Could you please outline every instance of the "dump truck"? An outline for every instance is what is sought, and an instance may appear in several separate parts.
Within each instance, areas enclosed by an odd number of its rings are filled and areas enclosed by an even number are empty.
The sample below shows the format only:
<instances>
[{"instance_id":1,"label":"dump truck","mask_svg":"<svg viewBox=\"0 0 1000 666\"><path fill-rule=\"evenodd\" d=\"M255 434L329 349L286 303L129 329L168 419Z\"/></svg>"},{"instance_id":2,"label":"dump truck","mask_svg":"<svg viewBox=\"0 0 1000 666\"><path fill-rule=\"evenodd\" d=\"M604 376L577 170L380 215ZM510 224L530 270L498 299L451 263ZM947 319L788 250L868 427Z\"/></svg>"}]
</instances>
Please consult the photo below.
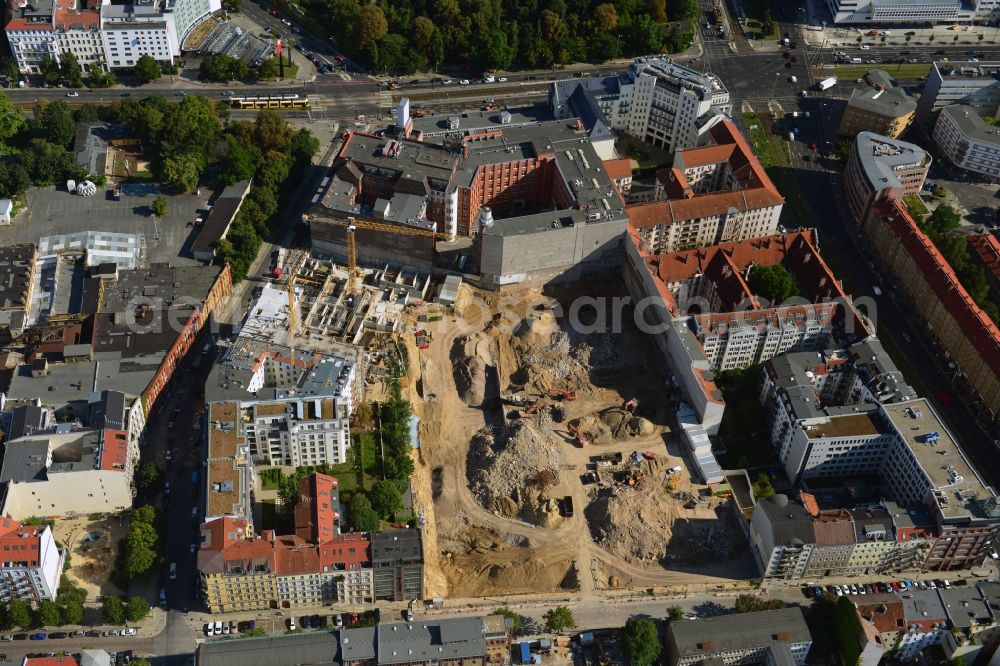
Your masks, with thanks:
<instances>
[{"instance_id":1,"label":"dump truck","mask_svg":"<svg viewBox=\"0 0 1000 666\"><path fill-rule=\"evenodd\" d=\"M833 87L837 83L837 79L834 77L830 77L820 81L817 85L817 89L821 91L826 90Z\"/></svg>"},{"instance_id":2,"label":"dump truck","mask_svg":"<svg viewBox=\"0 0 1000 666\"><path fill-rule=\"evenodd\" d=\"M561 511L564 517L568 518L573 517L574 513L574 507L573 500L572 496L564 496L560 502Z\"/></svg>"}]
</instances>

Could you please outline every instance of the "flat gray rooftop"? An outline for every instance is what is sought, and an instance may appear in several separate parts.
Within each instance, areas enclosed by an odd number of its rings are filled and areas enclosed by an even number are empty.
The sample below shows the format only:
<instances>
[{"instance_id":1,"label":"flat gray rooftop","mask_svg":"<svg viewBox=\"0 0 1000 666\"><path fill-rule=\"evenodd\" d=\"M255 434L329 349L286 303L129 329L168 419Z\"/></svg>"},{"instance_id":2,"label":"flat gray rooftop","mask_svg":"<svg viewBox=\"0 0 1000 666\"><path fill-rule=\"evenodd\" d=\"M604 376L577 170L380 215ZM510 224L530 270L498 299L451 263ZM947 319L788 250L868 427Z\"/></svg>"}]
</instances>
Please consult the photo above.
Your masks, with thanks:
<instances>
[{"instance_id":1,"label":"flat gray rooftop","mask_svg":"<svg viewBox=\"0 0 1000 666\"><path fill-rule=\"evenodd\" d=\"M981 517L979 503L995 496L993 489L985 485L964 455L948 430L925 398L885 405L883 409L900 436L910 449L935 489L940 489L937 501L940 510L945 519L952 519ZM928 443L925 436L936 432L940 437L935 443Z\"/></svg>"}]
</instances>

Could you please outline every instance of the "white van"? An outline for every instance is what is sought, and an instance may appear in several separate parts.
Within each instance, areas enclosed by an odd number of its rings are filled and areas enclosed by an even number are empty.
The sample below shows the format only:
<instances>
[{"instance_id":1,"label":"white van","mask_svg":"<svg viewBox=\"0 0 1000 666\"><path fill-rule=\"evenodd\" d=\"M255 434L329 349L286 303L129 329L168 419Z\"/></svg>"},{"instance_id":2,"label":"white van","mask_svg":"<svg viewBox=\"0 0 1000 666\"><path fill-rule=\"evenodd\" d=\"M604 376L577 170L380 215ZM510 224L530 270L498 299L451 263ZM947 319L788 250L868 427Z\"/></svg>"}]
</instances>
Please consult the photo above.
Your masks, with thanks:
<instances>
[{"instance_id":1,"label":"white van","mask_svg":"<svg viewBox=\"0 0 1000 666\"><path fill-rule=\"evenodd\" d=\"M851 64L862 64L863 62L861 58L857 57L853 57L849 60Z\"/></svg>"}]
</instances>

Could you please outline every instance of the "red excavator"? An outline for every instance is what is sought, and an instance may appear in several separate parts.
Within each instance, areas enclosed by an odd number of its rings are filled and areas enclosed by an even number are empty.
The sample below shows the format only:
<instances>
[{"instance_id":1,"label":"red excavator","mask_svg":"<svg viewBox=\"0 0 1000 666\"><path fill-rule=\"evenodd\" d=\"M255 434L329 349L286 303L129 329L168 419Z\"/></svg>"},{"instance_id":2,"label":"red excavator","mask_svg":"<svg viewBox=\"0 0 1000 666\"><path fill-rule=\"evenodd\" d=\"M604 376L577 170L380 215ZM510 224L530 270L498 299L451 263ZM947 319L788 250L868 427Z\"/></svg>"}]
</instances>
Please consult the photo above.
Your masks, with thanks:
<instances>
[{"instance_id":1,"label":"red excavator","mask_svg":"<svg viewBox=\"0 0 1000 666\"><path fill-rule=\"evenodd\" d=\"M583 433L580 430L577 426L570 424L568 428L570 432L574 437L578 447L582 448L586 446L590 443L590 439Z\"/></svg>"},{"instance_id":2,"label":"red excavator","mask_svg":"<svg viewBox=\"0 0 1000 666\"><path fill-rule=\"evenodd\" d=\"M575 401L577 398L577 394L575 390L562 389L562 390L557 389L547 391L547 394L550 398L568 401Z\"/></svg>"}]
</instances>

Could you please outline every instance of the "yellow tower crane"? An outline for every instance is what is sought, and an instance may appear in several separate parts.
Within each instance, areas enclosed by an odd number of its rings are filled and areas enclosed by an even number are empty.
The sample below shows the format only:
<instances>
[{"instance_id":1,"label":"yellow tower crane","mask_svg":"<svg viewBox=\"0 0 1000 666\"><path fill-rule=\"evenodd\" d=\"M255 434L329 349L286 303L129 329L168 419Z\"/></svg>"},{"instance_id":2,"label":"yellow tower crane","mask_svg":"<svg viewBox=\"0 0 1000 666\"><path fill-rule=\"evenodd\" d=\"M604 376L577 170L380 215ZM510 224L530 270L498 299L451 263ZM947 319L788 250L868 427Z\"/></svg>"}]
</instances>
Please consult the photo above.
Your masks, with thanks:
<instances>
[{"instance_id":1,"label":"yellow tower crane","mask_svg":"<svg viewBox=\"0 0 1000 666\"><path fill-rule=\"evenodd\" d=\"M347 295L353 295L357 287L357 264L355 234L357 227L352 224L346 230L348 273Z\"/></svg>"}]
</instances>

